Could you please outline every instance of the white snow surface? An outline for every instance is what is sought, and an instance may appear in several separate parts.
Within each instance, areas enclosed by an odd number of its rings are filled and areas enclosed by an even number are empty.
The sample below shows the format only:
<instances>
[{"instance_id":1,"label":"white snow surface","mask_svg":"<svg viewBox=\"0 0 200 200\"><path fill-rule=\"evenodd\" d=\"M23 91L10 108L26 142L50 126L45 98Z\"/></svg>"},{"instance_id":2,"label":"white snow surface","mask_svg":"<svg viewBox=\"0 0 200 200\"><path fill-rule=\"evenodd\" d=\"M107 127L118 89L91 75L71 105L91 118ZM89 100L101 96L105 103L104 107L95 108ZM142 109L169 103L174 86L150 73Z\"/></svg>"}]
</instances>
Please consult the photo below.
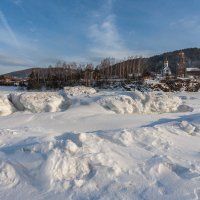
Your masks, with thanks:
<instances>
[{"instance_id":1,"label":"white snow surface","mask_svg":"<svg viewBox=\"0 0 200 200\"><path fill-rule=\"evenodd\" d=\"M96 92L96 90L94 88L82 86L77 86L73 87L64 87L64 90L66 94L74 96L83 95L88 95L95 94Z\"/></svg>"},{"instance_id":2,"label":"white snow surface","mask_svg":"<svg viewBox=\"0 0 200 200\"><path fill-rule=\"evenodd\" d=\"M155 113L178 112L186 112L193 109L187 105L182 104L182 100L178 97L171 94L159 93L142 93L138 91L130 92L98 92L97 94L95 89L81 86L76 87L66 87L63 91L53 92L14 92L0 97L0 108L1 110L0 115L8 115L14 112L21 111L26 111L34 113L48 112L52 112L65 111L71 107L96 104L94 105L99 106L105 109L113 112L119 114L133 114L137 113L144 114Z\"/></svg>"},{"instance_id":3,"label":"white snow surface","mask_svg":"<svg viewBox=\"0 0 200 200\"><path fill-rule=\"evenodd\" d=\"M16 108L16 109L20 111L24 111L26 110L34 113L47 112L54 112L61 111L62 107L62 104L64 104L65 100L63 96L60 95L55 92L26 92L24 93L19 94L17 93L11 93L10 95L10 99L13 104ZM65 104L66 105L68 102L65 103Z\"/></svg>"},{"instance_id":4,"label":"white snow surface","mask_svg":"<svg viewBox=\"0 0 200 200\"><path fill-rule=\"evenodd\" d=\"M182 103L181 99L178 97L171 95L167 95L163 93L157 94L153 93L149 93L143 94L139 91L135 91L135 92L130 93L130 96L124 95L118 95L110 96L103 98L99 100L99 104L106 108L118 113L124 114L127 113L131 114L132 113L145 113L143 114L156 113L175 112L179 110L180 111L179 107Z\"/></svg>"},{"instance_id":5,"label":"white snow surface","mask_svg":"<svg viewBox=\"0 0 200 200\"><path fill-rule=\"evenodd\" d=\"M143 94L139 92L105 91L90 94L68 95L61 92L38 92L13 93L7 96L3 91L1 95L2 102L0 106L8 108L8 104L13 108L21 111L0 117L0 199L11 200L31 199L35 200L50 199L67 199L71 200L82 199L162 199L177 200L200 199L200 193L200 93L188 93L184 92L171 94L155 93Z\"/></svg>"},{"instance_id":6,"label":"white snow surface","mask_svg":"<svg viewBox=\"0 0 200 200\"><path fill-rule=\"evenodd\" d=\"M4 116L12 114L15 110L15 109L11 103L8 99L7 95L3 94L0 94L0 116Z\"/></svg>"}]
</instances>

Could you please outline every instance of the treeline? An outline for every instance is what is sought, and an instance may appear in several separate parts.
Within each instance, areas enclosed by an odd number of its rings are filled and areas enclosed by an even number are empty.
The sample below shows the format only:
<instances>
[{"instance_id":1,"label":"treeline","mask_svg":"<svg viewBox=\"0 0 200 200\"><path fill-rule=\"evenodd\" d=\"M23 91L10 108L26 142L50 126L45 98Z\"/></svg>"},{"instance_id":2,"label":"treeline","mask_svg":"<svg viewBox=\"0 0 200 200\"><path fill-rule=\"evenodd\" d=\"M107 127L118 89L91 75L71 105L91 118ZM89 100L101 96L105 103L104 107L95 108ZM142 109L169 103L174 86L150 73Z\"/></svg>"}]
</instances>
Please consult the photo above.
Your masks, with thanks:
<instances>
[{"instance_id":1,"label":"treeline","mask_svg":"<svg viewBox=\"0 0 200 200\"><path fill-rule=\"evenodd\" d=\"M54 67L50 66L47 68L39 68L32 70L32 71L29 77L29 85L28 83L30 89L39 89L43 87L48 88L62 88L65 86L86 85L87 86L100 86L106 84L111 84L114 82L130 81L131 80L140 79L147 74L146 60L141 57L130 57L124 60L117 63L116 64L115 59L111 58L107 58L101 61L101 63L95 67L93 64L86 64L68 63L59 61Z\"/></svg>"},{"instance_id":2,"label":"treeline","mask_svg":"<svg viewBox=\"0 0 200 200\"><path fill-rule=\"evenodd\" d=\"M50 88L61 88L67 85L72 85L79 84L80 80L84 78L84 73L85 69L83 68L89 68L92 66L90 65L85 66L81 65L77 65L76 63L66 64L64 61L63 63L59 62L53 67L54 66L50 66L47 68L41 68L33 69L30 75L29 76L29 88L33 89L31 88L39 89L43 87Z\"/></svg>"}]
</instances>

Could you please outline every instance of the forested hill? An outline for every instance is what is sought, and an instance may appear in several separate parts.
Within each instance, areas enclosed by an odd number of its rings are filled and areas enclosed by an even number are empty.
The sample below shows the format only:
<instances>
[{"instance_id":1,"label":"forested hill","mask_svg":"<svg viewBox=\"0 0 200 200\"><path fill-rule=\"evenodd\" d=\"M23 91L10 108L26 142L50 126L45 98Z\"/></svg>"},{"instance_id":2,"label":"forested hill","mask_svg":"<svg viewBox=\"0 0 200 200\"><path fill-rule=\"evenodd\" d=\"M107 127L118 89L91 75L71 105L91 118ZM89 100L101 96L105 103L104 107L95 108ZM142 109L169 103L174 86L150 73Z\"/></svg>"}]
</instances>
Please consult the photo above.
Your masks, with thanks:
<instances>
[{"instance_id":1,"label":"forested hill","mask_svg":"<svg viewBox=\"0 0 200 200\"><path fill-rule=\"evenodd\" d=\"M20 78L27 78L31 73L33 69L37 69L35 68L28 68L30 69L21 70L12 72L5 74L2 75L9 76Z\"/></svg>"},{"instance_id":2,"label":"forested hill","mask_svg":"<svg viewBox=\"0 0 200 200\"><path fill-rule=\"evenodd\" d=\"M169 62L169 65L173 72L175 71L176 66L178 58L178 53L182 50L176 50L176 51L171 52L167 52L160 55L153 56L147 59L147 63L146 63L150 71L159 71L161 70L163 66L163 62L166 56ZM183 52L185 53L186 62L186 66L189 67L200 67L200 48L189 48L187 49L182 49Z\"/></svg>"}]
</instances>

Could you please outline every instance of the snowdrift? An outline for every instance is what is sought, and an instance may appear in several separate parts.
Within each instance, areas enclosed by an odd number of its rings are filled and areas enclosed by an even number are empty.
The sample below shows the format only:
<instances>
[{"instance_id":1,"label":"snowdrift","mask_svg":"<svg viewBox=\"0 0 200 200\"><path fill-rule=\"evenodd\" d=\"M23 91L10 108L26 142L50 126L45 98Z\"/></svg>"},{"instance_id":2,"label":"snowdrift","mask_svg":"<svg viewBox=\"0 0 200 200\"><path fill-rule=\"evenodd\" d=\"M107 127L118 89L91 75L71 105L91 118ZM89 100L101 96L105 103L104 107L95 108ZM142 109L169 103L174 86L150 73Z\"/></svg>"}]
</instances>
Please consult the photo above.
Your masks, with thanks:
<instances>
[{"instance_id":1,"label":"snowdrift","mask_svg":"<svg viewBox=\"0 0 200 200\"><path fill-rule=\"evenodd\" d=\"M0 116L4 116L12 114L15 110L15 109L9 100L8 101L7 95L0 95Z\"/></svg>"},{"instance_id":2,"label":"snowdrift","mask_svg":"<svg viewBox=\"0 0 200 200\"><path fill-rule=\"evenodd\" d=\"M130 113L136 112L137 108L137 107L134 106L134 101L131 97L123 95L119 95L121 96L111 96L105 97L97 101L100 105L107 109L115 112L116 113L123 114L127 113L132 114Z\"/></svg>"},{"instance_id":3,"label":"snowdrift","mask_svg":"<svg viewBox=\"0 0 200 200\"><path fill-rule=\"evenodd\" d=\"M163 93L142 93L138 91L135 92L131 93L130 92L128 97L128 95L116 95L103 97L102 99L98 100L98 103L102 106L107 109L116 112L114 113L125 114L138 113L145 114L156 113L177 112L184 112L191 111L191 107L182 105L182 102L180 98L172 95L168 95Z\"/></svg>"},{"instance_id":4,"label":"snowdrift","mask_svg":"<svg viewBox=\"0 0 200 200\"><path fill-rule=\"evenodd\" d=\"M12 93L14 94L10 94L10 99L14 106L20 111L29 111L34 113L47 112L54 112L61 111L64 106L66 107L67 105L67 99L64 99L64 97L60 95L55 92L28 92L26 93L18 94Z\"/></svg>"},{"instance_id":5,"label":"snowdrift","mask_svg":"<svg viewBox=\"0 0 200 200\"><path fill-rule=\"evenodd\" d=\"M69 107L69 106L74 107L87 106L90 110L89 106L94 104L99 105L107 110L112 111L118 114L130 114L134 113L141 114L160 113L173 112L186 112L194 110L187 105L183 104L181 98L169 94L161 93L155 93L151 92L147 93L143 93L138 91L130 92L115 91L113 92L104 92L104 91L97 93L95 89L81 86L77 87L67 87L63 90L58 92L32 92L16 93L12 93L8 95L0 95L0 116L3 116L11 114L16 111L26 111L34 113L66 111Z\"/></svg>"},{"instance_id":6,"label":"snowdrift","mask_svg":"<svg viewBox=\"0 0 200 200\"><path fill-rule=\"evenodd\" d=\"M85 186L88 187L88 181L98 179L104 175L112 180L120 175L122 170L118 163L117 158L123 159L123 157L114 152L110 154L108 153L112 150L109 147L109 152L104 151L110 142L107 142L102 138L98 136L84 133L78 133L71 132L50 138L51 137L43 138L37 138L37 142L31 142L34 144L29 144L26 140L19 149L15 149L13 153L18 157L17 164L22 166L27 169L23 171L15 167L16 163L15 162L10 164L0 161L0 187L1 189L1 184L6 187L14 187L19 182L24 182L23 177L30 176L30 177L25 178L32 182L31 173L38 175L34 176L34 180L37 184L35 185L39 187L42 182L41 189L49 188L47 189L58 192L69 191L73 188L80 188ZM95 143L98 142L103 143L103 148ZM28 164L31 159L32 165Z\"/></svg>"},{"instance_id":7,"label":"snowdrift","mask_svg":"<svg viewBox=\"0 0 200 200\"><path fill-rule=\"evenodd\" d=\"M94 88L82 86L77 86L73 87L64 87L64 90L67 95L75 96L84 95L88 95L95 94L96 92L96 90Z\"/></svg>"}]
</instances>

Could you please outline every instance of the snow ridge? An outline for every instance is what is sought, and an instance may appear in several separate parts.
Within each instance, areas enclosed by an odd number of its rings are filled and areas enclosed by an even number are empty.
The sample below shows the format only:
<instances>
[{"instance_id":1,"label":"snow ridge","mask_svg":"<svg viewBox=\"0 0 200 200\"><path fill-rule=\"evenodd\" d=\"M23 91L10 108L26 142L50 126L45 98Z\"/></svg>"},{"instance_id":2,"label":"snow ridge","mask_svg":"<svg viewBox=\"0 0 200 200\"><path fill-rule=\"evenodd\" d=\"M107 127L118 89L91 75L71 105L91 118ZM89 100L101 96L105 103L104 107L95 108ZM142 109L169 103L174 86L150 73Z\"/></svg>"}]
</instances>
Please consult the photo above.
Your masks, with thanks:
<instances>
[{"instance_id":1,"label":"snow ridge","mask_svg":"<svg viewBox=\"0 0 200 200\"><path fill-rule=\"evenodd\" d=\"M66 87L63 91L55 92L34 92L12 93L8 95L0 95L0 116L10 115L12 113L18 111L27 111L33 113L50 112L54 112L65 111L71 106L77 102L80 101L84 102L84 104L97 104L108 110L112 111L118 114L127 114L137 113L144 114L155 113L178 112L183 112L192 111L192 108L186 105L182 104L182 100L178 97L171 94L148 92L150 93L142 93L138 91L117 93L113 94L112 92L106 95L102 92L96 93L96 89L79 86L75 87Z\"/></svg>"}]
</instances>

